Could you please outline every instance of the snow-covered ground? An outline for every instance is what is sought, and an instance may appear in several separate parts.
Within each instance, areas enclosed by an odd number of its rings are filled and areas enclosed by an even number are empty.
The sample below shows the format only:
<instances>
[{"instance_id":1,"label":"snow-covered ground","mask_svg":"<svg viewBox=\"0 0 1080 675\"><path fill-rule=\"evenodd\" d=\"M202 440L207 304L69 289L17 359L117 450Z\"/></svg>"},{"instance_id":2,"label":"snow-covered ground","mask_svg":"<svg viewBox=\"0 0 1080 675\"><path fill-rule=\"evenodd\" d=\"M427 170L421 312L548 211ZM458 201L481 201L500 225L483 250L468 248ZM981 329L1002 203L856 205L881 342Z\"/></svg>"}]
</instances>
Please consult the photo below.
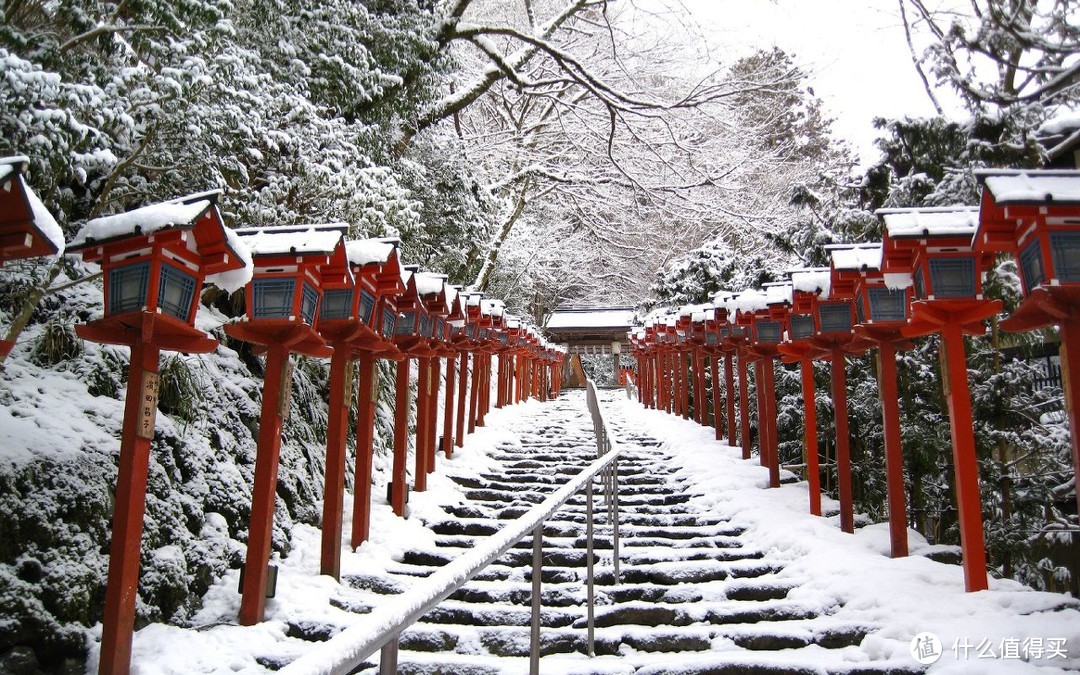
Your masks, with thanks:
<instances>
[{"instance_id":1,"label":"snow-covered ground","mask_svg":"<svg viewBox=\"0 0 1080 675\"><path fill-rule=\"evenodd\" d=\"M890 560L886 525L863 527L852 536L839 532L837 519L809 516L806 483L793 483L769 491L767 471L755 460L741 460L739 450L712 439L712 430L656 411L647 411L618 393L604 395L603 406L621 429L663 439L681 478L696 489L691 503L747 529L741 538L783 565L776 578L794 586L788 597L840 622L878 627L857 646L842 648L842 659L853 664L918 666L910 650L914 644L941 654L929 668L934 673L984 673L1063 672L1080 668L1080 606L1067 596L1035 591L1009 580L992 580L988 591L964 593L962 568L925 558L930 546L911 531L911 557ZM204 607L187 630L155 623L135 635L133 667L140 674L203 672L264 672L268 653L281 663L318 646L288 634L290 624L326 624L342 627L364 623L366 615L345 611L353 591L319 574L319 531L300 525L294 531L293 552L280 565L276 598L267 602L267 621L251 628L234 625L239 603L235 570L220 579L206 596ZM440 459L427 491L411 495L412 519L395 518L386 503L374 505L371 541L342 557L342 575L378 575L409 549L434 547L434 535L422 526L421 519L446 520L442 505L464 503L460 488L446 475L478 475L492 465L491 451L500 443L513 442L516 422L550 404L528 403L493 412L451 461ZM791 665L827 670L837 657L813 646L791 651ZM638 661L656 672L676 672L678 668L655 653ZM711 654L679 654L679 668L707 662ZM596 659L597 672L620 672L616 656ZM826 512L837 504L825 498ZM736 649L719 643L717 650Z\"/></svg>"}]
</instances>

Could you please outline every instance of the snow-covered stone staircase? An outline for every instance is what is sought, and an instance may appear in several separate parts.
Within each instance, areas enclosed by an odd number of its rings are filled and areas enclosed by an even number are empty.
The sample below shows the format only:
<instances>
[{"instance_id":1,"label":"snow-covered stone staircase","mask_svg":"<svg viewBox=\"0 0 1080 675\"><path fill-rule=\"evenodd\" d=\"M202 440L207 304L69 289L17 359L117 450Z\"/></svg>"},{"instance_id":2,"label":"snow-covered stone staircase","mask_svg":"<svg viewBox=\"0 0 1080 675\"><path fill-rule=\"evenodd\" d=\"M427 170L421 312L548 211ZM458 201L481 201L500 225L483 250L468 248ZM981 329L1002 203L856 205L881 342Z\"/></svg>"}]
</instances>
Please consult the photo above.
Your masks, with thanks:
<instances>
[{"instance_id":1,"label":"snow-covered stone staircase","mask_svg":"<svg viewBox=\"0 0 1080 675\"><path fill-rule=\"evenodd\" d=\"M650 437L634 420L619 416L607 407L612 433L625 452L620 464L621 577L615 584L611 532L598 489L596 493L596 658L586 658L586 554L584 493L575 497L544 526L543 606L541 640L541 673L792 673L827 672L901 672L845 660L840 654L860 643L873 626L849 625L787 596L794 586L780 575L782 564L742 541L742 530L719 513L696 510L660 439ZM380 596L402 592L527 510L596 458L596 447L582 392L570 392L557 401L534 406L516 422L519 442L501 445L492 457L497 468L478 475L456 477L466 498L465 503L446 508L446 518L425 523L436 535L434 548L411 549L383 575L349 575L342 580L371 600L355 607L363 613ZM401 636L398 672L473 674L528 672L533 542L525 539Z\"/></svg>"}]
</instances>

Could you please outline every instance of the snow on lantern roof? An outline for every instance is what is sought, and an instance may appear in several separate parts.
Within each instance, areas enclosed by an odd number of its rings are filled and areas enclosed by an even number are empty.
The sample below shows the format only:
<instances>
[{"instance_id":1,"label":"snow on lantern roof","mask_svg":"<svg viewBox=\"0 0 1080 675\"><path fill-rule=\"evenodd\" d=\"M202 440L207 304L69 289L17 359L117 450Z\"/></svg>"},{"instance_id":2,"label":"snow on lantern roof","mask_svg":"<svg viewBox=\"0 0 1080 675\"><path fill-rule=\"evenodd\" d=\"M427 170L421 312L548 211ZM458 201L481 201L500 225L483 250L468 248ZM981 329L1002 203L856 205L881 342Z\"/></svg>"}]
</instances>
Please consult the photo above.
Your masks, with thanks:
<instances>
[{"instance_id":1,"label":"snow on lantern roof","mask_svg":"<svg viewBox=\"0 0 1080 675\"><path fill-rule=\"evenodd\" d=\"M482 312L490 315L494 317L500 317L504 315L505 311L505 304L502 300L496 299L483 299L481 303Z\"/></svg>"},{"instance_id":2,"label":"snow on lantern roof","mask_svg":"<svg viewBox=\"0 0 1080 675\"><path fill-rule=\"evenodd\" d=\"M253 256L263 256L293 254L332 254L342 241L348 225L340 224L322 225L282 226L259 228L245 228L236 231L241 240L248 248Z\"/></svg>"},{"instance_id":3,"label":"snow on lantern roof","mask_svg":"<svg viewBox=\"0 0 1080 675\"><path fill-rule=\"evenodd\" d=\"M958 205L947 207L896 209L880 209L875 212L884 220L887 233L890 238L908 238L973 236L979 224L979 207Z\"/></svg>"},{"instance_id":4,"label":"snow on lantern roof","mask_svg":"<svg viewBox=\"0 0 1080 675\"><path fill-rule=\"evenodd\" d=\"M446 276L432 273L422 272L417 272L415 276L417 291L420 296L437 294L443 291L445 284Z\"/></svg>"},{"instance_id":5,"label":"snow on lantern roof","mask_svg":"<svg viewBox=\"0 0 1080 675\"><path fill-rule=\"evenodd\" d=\"M2 181L10 174L17 171L25 171L29 163L29 158L21 155L13 156L0 158L0 181Z\"/></svg>"},{"instance_id":6,"label":"snow on lantern roof","mask_svg":"<svg viewBox=\"0 0 1080 675\"><path fill-rule=\"evenodd\" d=\"M740 311L744 313L751 313L767 309L768 305L768 298L765 292L759 289L748 289L734 296L729 303L729 311L734 310Z\"/></svg>"},{"instance_id":7,"label":"snow on lantern roof","mask_svg":"<svg viewBox=\"0 0 1080 675\"><path fill-rule=\"evenodd\" d=\"M829 247L830 254L833 268L837 270L848 271L880 270L882 262L883 247L879 241L871 244L864 244Z\"/></svg>"},{"instance_id":8,"label":"snow on lantern roof","mask_svg":"<svg viewBox=\"0 0 1080 675\"><path fill-rule=\"evenodd\" d=\"M382 265L387 263L392 253L397 247L397 239L376 238L372 239L354 240L346 241L346 250L350 264L361 266L372 264Z\"/></svg>"},{"instance_id":9,"label":"snow on lantern roof","mask_svg":"<svg viewBox=\"0 0 1080 675\"><path fill-rule=\"evenodd\" d=\"M1011 204L1080 203L1080 170L1001 170L986 169L976 171L976 177L982 182L998 204Z\"/></svg>"},{"instance_id":10,"label":"snow on lantern roof","mask_svg":"<svg viewBox=\"0 0 1080 675\"><path fill-rule=\"evenodd\" d=\"M794 291L818 294L820 298L824 299L828 298L831 288L831 268L805 268L790 271L792 287Z\"/></svg>"},{"instance_id":11,"label":"snow on lantern roof","mask_svg":"<svg viewBox=\"0 0 1080 675\"><path fill-rule=\"evenodd\" d=\"M506 324L508 329L517 329L521 328L521 320L516 317L511 316L507 318Z\"/></svg>"},{"instance_id":12,"label":"snow on lantern roof","mask_svg":"<svg viewBox=\"0 0 1080 675\"><path fill-rule=\"evenodd\" d=\"M31 209L32 224L51 245L58 255L65 250L65 244L63 230L36 194L25 181L23 177L30 160L24 156L0 157L0 187L13 175L23 184L23 192Z\"/></svg>"},{"instance_id":13,"label":"snow on lantern roof","mask_svg":"<svg viewBox=\"0 0 1080 675\"><path fill-rule=\"evenodd\" d=\"M793 301L792 293L793 285L789 282L776 282L772 283L764 284L764 289L767 305L789 304Z\"/></svg>"},{"instance_id":14,"label":"snow on lantern roof","mask_svg":"<svg viewBox=\"0 0 1080 675\"><path fill-rule=\"evenodd\" d=\"M148 234L168 227L193 225L204 212L214 204L221 191L211 191L187 196L164 202L152 204L123 213L96 218L86 222L69 244L69 248L80 247L92 243L102 243L116 238L138 234Z\"/></svg>"},{"instance_id":15,"label":"snow on lantern roof","mask_svg":"<svg viewBox=\"0 0 1080 675\"><path fill-rule=\"evenodd\" d=\"M248 248L242 241L239 235L232 228L224 227L227 246L232 250L238 260L242 263L241 267L207 275L205 281L221 289L227 293L231 294L243 288L251 281L254 271L253 258Z\"/></svg>"},{"instance_id":16,"label":"snow on lantern roof","mask_svg":"<svg viewBox=\"0 0 1080 675\"><path fill-rule=\"evenodd\" d=\"M483 296L481 293L473 292L469 292L466 296L466 306L480 306Z\"/></svg>"}]
</instances>

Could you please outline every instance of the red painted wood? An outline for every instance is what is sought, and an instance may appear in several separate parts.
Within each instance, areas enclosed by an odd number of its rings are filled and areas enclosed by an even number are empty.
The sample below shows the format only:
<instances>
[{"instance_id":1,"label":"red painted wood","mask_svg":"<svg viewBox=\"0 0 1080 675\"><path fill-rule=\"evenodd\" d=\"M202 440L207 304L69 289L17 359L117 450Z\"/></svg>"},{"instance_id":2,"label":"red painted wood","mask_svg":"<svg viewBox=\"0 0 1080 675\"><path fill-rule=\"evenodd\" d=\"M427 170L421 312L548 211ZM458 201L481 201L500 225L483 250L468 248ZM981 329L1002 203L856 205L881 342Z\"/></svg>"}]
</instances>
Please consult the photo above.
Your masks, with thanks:
<instances>
[{"instance_id":1,"label":"red painted wood","mask_svg":"<svg viewBox=\"0 0 1080 675\"><path fill-rule=\"evenodd\" d=\"M121 442L111 538L108 577L104 610L99 673L129 673L136 606L146 489L151 439L139 437L136 431L141 423L142 405L141 394L144 373L157 373L160 349L152 343L139 343L132 346L125 403L123 432Z\"/></svg>"},{"instance_id":2,"label":"red painted wood","mask_svg":"<svg viewBox=\"0 0 1080 675\"><path fill-rule=\"evenodd\" d=\"M394 427L393 460L391 479L391 505L395 515L404 516L405 511L407 480L408 421L409 397L409 381L410 359L406 358L396 363L395 429Z\"/></svg>"},{"instance_id":3,"label":"red painted wood","mask_svg":"<svg viewBox=\"0 0 1080 675\"><path fill-rule=\"evenodd\" d=\"M846 380L846 363L843 349L832 349L830 360L832 392L834 407L834 421L836 436L836 456L840 505L840 527L843 532L854 533L853 499L848 422Z\"/></svg>"},{"instance_id":4,"label":"red painted wood","mask_svg":"<svg viewBox=\"0 0 1080 675\"><path fill-rule=\"evenodd\" d=\"M713 423L715 435L715 440L721 440L723 436L721 385L720 385L718 361L720 357L715 354L710 357L710 373L712 381L712 393Z\"/></svg>"},{"instance_id":5,"label":"red painted wood","mask_svg":"<svg viewBox=\"0 0 1080 675\"><path fill-rule=\"evenodd\" d=\"M335 347L330 366L329 399L324 484L324 496L322 516L320 573L338 579L340 575L341 542L344 494L346 451L350 392L346 390L347 370L352 364L349 351L345 346L340 344Z\"/></svg>"},{"instance_id":6,"label":"red painted wood","mask_svg":"<svg viewBox=\"0 0 1080 675\"><path fill-rule=\"evenodd\" d=\"M476 426L481 427L485 426L485 417L490 408L491 382L491 355L486 353L480 356L480 383Z\"/></svg>"},{"instance_id":7,"label":"red painted wood","mask_svg":"<svg viewBox=\"0 0 1080 675\"><path fill-rule=\"evenodd\" d=\"M414 485L415 492L425 492L428 472L427 467L428 454L427 443L428 426L431 370L430 366L431 358L419 358L418 363L418 383L416 405L416 418Z\"/></svg>"},{"instance_id":8,"label":"red painted wood","mask_svg":"<svg viewBox=\"0 0 1080 675\"><path fill-rule=\"evenodd\" d=\"M768 449L767 407L765 402L766 388L764 382L764 365L762 359L756 359L754 363L755 390L758 418L758 434L759 464L765 467L769 466Z\"/></svg>"},{"instance_id":9,"label":"red painted wood","mask_svg":"<svg viewBox=\"0 0 1080 675\"><path fill-rule=\"evenodd\" d=\"M736 428L735 403L736 393L734 383L734 372L733 355L729 353L724 354L726 408L727 422L727 432L728 446L736 447Z\"/></svg>"},{"instance_id":10,"label":"red painted wood","mask_svg":"<svg viewBox=\"0 0 1080 675\"><path fill-rule=\"evenodd\" d=\"M882 413L884 437L891 552L892 558L908 556L908 545L905 489L903 477L903 464L897 382L896 348L894 342L881 342L878 346L878 369L879 393L882 405Z\"/></svg>"},{"instance_id":11,"label":"red painted wood","mask_svg":"<svg viewBox=\"0 0 1080 675\"><path fill-rule=\"evenodd\" d=\"M800 363L802 390L804 401L804 445L806 458L810 513L817 516L821 516L821 503L820 472L818 450L816 410L816 393L814 380L813 361L809 359L802 359Z\"/></svg>"},{"instance_id":12,"label":"red painted wood","mask_svg":"<svg viewBox=\"0 0 1080 675\"><path fill-rule=\"evenodd\" d=\"M359 362L359 379L357 409L357 435L354 482L353 513L350 544L354 549L369 538L371 502L371 488L375 411L377 378L376 361L371 353L362 353Z\"/></svg>"},{"instance_id":13,"label":"red painted wood","mask_svg":"<svg viewBox=\"0 0 1080 675\"><path fill-rule=\"evenodd\" d=\"M774 359L770 357L762 360L763 384L764 394L763 399L765 406L764 422L763 426L765 430L763 449L767 447L767 457L771 489L780 487L777 427L777 409L775 389L775 378Z\"/></svg>"},{"instance_id":14,"label":"red painted wood","mask_svg":"<svg viewBox=\"0 0 1080 675\"><path fill-rule=\"evenodd\" d=\"M458 394L456 422L456 433L455 442L458 447L463 447L465 433L466 429L465 422L465 415L468 398L469 360L469 354L466 350L460 353L458 385L459 389Z\"/></svg>"},{"instance_id":15,"label":"red painted wood","mask_svg":"<svg viewBox=\"0 0 1080 675\"><path fill-rule=\"evenodd\" d=\"M690 389L691 385L690 378L690 365L691 357L689 353L678 352L678 356L679 374L681 386L681 417L686 420L690 419Z\"/></svg>"},{"instance_id":16,"label":"red painted wood","mask_svg":"<svg viewBox=\"0 0 1080 675\"><path fill-rule=\"evenodd\" d=\"M751 459L750 425L749 406L749 393L747 356L744 350L740 350L739 357L739 369L740 421L741 425L740 436L742 451L742 459L747 460Z\"/></svg>"},{"instance_id":17,"label":"red painted wood","mask_svg":"<svg viewBox=\"0 0 1080 675\"><path fill-rule=\"evenodd\" d=\"M282 418L279 412L282 379L289 359L289 348L282 345L269 345L267 351L253 491L239 620L240 625L255 625L264 619L265 600L280 451Z\"/></svg>"},{"instance_id":18,"label":"red painted wood","mask_svg":"<svg viewBox=\"0 0 1080 675\"><path fill-rule=\"evenodd\" d=\"M948 393L947 397L953 445L953 453L965 586L969 592L987 589L988 583L984 538L972 415L962 326L957 323L946 323L941 330L943 347L946 353L947 373L942 373L948 384Z\"/></svg>"},{"instance_id":19,"label":"red painted wood","mask_svg":"<svg viewBox=\"0 0 1080 675\"><path fill-rule=\"evenodd\" d=\"M1072 455L1074 466L1074 485L1080 485L1080 401L1076 400L1080 393L1080 318L1073 309L1067 319L1061 323L1059 329L1061 344L1059 353L1061 358L1065 406L1069 423ZM1076 490L1078 513L1080 513L1080 490Z\"/></svg>"},{"instance_id":20,"label":"red painted wood","mask_svg":"<svg viewBox=\"0 0 1080 675\"><path fill-rule=\"evenodd\" d=\"M455 408L454 404L457 367L457 354L447 358L446 369L446 388L444 406L442 445L442 450L446 458L451 458L453 454Z\"/></svg>"},{"instance_id":21,"label":"red painted wood","mask_svg":"<svg viewBox=\"0 0 1080 675\"><path fill-rule=\"evenodd\" d=\"M429 393L427 402L428 406L426 441L425 450L427 454L426 467L428 473L434 472L437 453L438 435L438 401L441 383L441 359L437 356L429 359L431 372L429 380Z\"/></svg>"},{"instance_id":22,"label":"red painted wood","mask_svg":"<svg viewBox=\"0 0 1080 675\"><path fill-rule=\"evenodd\" d=\"M479 411L482 354L474 351L472 361L471 384L470 391L468 425L467 429L470 434L474 432Z\"/></svg>"}]
</instances>

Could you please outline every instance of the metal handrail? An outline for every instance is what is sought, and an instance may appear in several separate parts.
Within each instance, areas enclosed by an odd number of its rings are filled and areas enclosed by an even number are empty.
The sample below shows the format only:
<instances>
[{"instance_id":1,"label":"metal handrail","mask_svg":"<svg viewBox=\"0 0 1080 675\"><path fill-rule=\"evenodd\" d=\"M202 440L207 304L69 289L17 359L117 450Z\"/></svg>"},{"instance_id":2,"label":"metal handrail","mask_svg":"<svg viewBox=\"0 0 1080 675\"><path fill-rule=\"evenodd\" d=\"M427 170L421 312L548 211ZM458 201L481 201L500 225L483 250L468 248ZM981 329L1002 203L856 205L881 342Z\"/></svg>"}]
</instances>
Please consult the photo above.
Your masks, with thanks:
<instances>
[{"instance_id":1,"label":"metal handrail","mask_svg":"<svg viewBox=\"0 0 1080 675\"><path fill-rule=\"evenodd\" d=\"M610 497L617 489L617 462L622 450L612 439L599 409L594 383L588 381L587 400L597 436L598 458L542 502L488 538L481 544L440 568L420 585L384 601L367 616L365 623L345 629L317 648L300 657L280 670L283 675L337 675L351 672L377 650L381 650L380 671L383 675L396 672L398 639L400 634L532 532L534 545L533 572L531 674L539 673L539 644L543 523L584 487L586 492L588 616L588 654L594 657L593 478L603 476L608 515L613 526L614 579L618 582L618 501Z\"/></svg>"}]
</instances>

